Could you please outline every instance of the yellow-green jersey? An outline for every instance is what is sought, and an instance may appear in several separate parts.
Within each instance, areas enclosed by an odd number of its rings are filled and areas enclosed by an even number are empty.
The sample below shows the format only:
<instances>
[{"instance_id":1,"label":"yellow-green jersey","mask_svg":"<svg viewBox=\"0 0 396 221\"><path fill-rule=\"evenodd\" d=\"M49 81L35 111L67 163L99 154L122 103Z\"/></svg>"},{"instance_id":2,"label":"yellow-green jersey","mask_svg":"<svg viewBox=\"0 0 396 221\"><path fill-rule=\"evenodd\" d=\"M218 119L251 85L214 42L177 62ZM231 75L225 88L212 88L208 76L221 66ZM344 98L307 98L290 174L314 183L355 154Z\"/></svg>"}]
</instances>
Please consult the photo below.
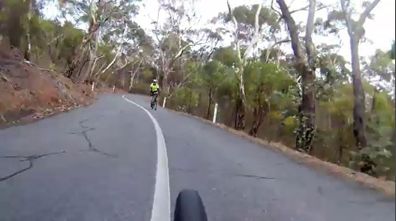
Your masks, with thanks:
<instances>
[{"instance_id":1,"label":"yellow-green jersey","mask_svg":"<svg viewBox=\"0 0 396 221\"><path fill-rule=\"evenodd\" d=\"M159 87L158 83L151 83L150 88L150 92L153 93L158 93L160 88Z\"/></svg>"}]
</instances>

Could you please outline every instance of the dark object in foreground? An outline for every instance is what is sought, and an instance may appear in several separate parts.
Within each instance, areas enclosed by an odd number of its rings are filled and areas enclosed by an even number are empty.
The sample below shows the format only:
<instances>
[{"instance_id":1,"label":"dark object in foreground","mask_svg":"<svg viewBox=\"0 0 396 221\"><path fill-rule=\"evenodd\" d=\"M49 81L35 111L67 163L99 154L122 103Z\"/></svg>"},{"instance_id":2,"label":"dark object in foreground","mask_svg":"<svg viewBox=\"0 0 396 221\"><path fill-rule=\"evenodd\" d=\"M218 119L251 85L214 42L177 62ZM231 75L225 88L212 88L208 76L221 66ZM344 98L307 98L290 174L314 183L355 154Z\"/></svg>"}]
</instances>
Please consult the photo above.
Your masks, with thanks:
<instances>
[{"instance_id":1,"label":"dark object in foreground","mask_svg":"<svg viewBox=\"0 0 396 221\"><path fill-rule=\"evenodd\" d=\"M176 201L176 204L174 216L174 221L207 221L207 217L203 203L201 198L198 192L194 190L193 190L185 189L187 190L182 190L179 194Z\"/></svg>"}]
</instances>

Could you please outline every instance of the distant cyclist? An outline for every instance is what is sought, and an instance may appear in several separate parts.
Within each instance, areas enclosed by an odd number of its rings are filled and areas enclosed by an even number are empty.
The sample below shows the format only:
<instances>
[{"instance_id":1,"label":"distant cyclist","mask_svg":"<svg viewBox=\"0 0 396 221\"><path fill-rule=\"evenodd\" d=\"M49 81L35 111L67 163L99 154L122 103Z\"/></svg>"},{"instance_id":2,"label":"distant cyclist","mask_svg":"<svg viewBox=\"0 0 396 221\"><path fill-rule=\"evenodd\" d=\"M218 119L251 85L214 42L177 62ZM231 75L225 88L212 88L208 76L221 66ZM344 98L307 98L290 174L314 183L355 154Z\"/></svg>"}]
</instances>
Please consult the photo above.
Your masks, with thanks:
<instances>
[{"instance_id":1,"label":"distant cyclist","mask_svg":"<svg viewBox=\"0 0 396 221\"><path fill-rule=\"evenodd\" d=\"M157 82L157 79L153 79L153 81L150 85L150 96L152 97L151 102L151 108L156 110L157 108L157 100L160 90L160 88Z\"/></svg>"}]
</instances>

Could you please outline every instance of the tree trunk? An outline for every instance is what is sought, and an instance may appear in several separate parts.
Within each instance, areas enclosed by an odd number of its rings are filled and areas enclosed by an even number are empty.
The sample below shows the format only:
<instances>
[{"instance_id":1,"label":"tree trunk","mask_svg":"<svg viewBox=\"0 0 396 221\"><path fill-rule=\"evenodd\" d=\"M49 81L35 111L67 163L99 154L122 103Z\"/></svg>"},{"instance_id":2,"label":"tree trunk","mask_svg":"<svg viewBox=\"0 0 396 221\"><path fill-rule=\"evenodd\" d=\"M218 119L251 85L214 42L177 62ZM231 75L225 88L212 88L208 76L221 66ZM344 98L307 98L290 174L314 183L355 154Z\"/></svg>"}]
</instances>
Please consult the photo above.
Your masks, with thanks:
<instances>
[{"instance_id":1,"label":"tree trunk","mask_svg":"<svg viewBox=\"0 0 396 221\"><path fill-rule=\"evenodd\" d=\"M79 83L80 78L79 76L81 73L81 71L84 66L86 62L83 60L90 56L88 55L87 54L87 50L84 48L83 48L78 52L77 52L73 59L71 63L68 67L65 73L65 76L71 79L73 82L78 83Z\"/></svg>"},{"instance_id":2,"label":"tree trunk","mask_svg":"<svg viewBox=\"0 0 396 221\"><path fill-rule=\"evenodd\" d=\"M171 72L167 69L163 70L163 75L161 88L162 86L163 90L163 91L166 96L169 95L170 91L170 88L168 82L168 77L170 73Z\"/></svg>"},{"instance_id":3,"label":"tree trunk","mask_svg":"<svg viewBox=\"0 0 396 221\"><path fill-rule=\"evenodd\" d=\"M31 51L32 47L31 38L31 22L33 14L33 1L31 0L29 1L28 2L29 5L28 8L27 18L28 18L26 30L26 40L27 46L25 50L24 57L26 60L30 61L31 57Z\"/></svg>"},{"instance_id":4,"label":"tree trunk","mask_svg":"<svg viewBox=\"0 0 396 221\"><path fill-rule=\"evenodd\" d=\"M0 46L1 46L3 42L2 42L4 37L5 31L4 27L5 23L4 25L5 22L2 22L0 25ZM4 4L5 4L3 0L1 1L0 2L0 13L2 14L4 13L3 8L4 8Z\"/></svg>"},{"instance_id":5,"label":"tree trunk","mask_svg":"<svg viewBox=\"0 0 396 221\"><path fill-rule=\"evenodd\" d=\"M338 151L338 155L337 164L341 165L342 163L344 149L344 145L341 141L338 145L339 145Z\"/></svg>"},{"instance_id":6,"label":"tree trunk","mask_svg":"<svg viewBox=\"0 0 396 221\"><path fill-rule=\"evenodd\" d=\"M88 78L89 79L92 72L96 65L96 60L95 55L92 51L91 47L89 47L89 52L88 65L85 71L81 74L79 74L77 81L79 83L85 82ZM81 67L80 71L82 71L83 67Z\"/></svg>"},{"instance_id":7,"label":"tree trunk","mask_svg":"<svg viewBox=\"0 0 396 221\"><path fill-rule=\"evenodd\" d=\"M245 91L243 74L244 72L244 67L242 63L239 67L239 72L237 73L238 79L239 92L238 95L237 102L236 123L235 129L240 130L244 130L246 126L245 114L246 104L246 98Z\"/></svg>"},{"instance_id":8,"label":"tree trunk","mask_svg":"<svg viewBox=\"0 0 396 221\"><path fill-rule=\"evenodd\" d=\"M238 97L236 103L235 119L234 124L235 129L240 130L244 130L246 125L245 118L245 107L241 98L242 97Z\"/></svg>"},{"instance_id":9,"label":"tree trunk","mask_svg":"<svg viewBox=\"0 0 396 221\"><path fill-rule=\"evenodd\" d=\"M68 67L65 73L65 76L72 79L73 82L81 83L80 82L85 80L80 77L81 72L86 62L84 60L91 55L87 53L87 46L88 48L92 41L96 36L96 32L97 32L99 28L99 24L94 23L90 22L90 25L88 29L88 32L84 37L79 48L73 56L71 64Z\"/></svg>"},{"instance_id":10,"label":"tree trunk","mask_svg":"<svg viewBox=\"0 0 396 221\"><path fill-rule=\"evenodd\" d=\"M95 67L96 69L97 61L100 59L96 57L94 60L94 61L91 67L90 66L90 71L88 79L90 80L88 81L94 81L95 71Z\"/></svg>"},{"instance_id":11,"label":"tree trunk","mask_svg":"<svg viewBox=\"0 0 396 221\"><path fill-rule=\"evenodd\" d=\"M133 72L131 72L130 83L129 84L129 88L128 88L130 92L132 90L134 83L134 81L137 71Z\"/></svg>"},{"instance_id":12,"label":"tree trunk","mask_svg":"<svg viewBox=\"0 0 396 221\"><path fill-rule=\"evenodd\" d=\"M208 107L206 117L206 119L210 119L211 108L212 104L213 97L212 92L212 88L209 88L209 92L208 97L209 101L208 99Z\"/></svg>"},{"instance_id":13,"label":"tree trunk","mask_svg":"<svg viewBox=\"0 0 396 221\"><path fill-rule=\"evenodd\" d=\"M313 70L308 69L304 65L302 72L302 102L299 108L299 127L297 131L296 144L296 148L299 150L303 150L307 152L312 152L312 143L314 135L315 129L315 87L314 89L315 74Z\"/></svg>"},{"instance_id":14,"label":"tree trunk","mask_svg":"<svg viewBox=\"0 0 396 221\"><path fill-rule=\"evenodd\" d=\"M299 107L299 125L296 137L296 149L308 152L312 152L312 143L315 133L315 89L314 85L315 77L314 46L311 35L312 35L314 27L314 21L316 6L316 0L310 0L308 16L306 28L305 41L305 51L299 37L298 28L284 0L277 0L279 6L282 12L282 14L288 28L291 40L292 49L296 59L296 69L301 74L302 80L301 84L302 90L302 101Z\"/></svg>"},{"instance_id":15,"label":"tree trunk","mask_svg":"<svg viewBox=\"0 0 396 221\"><path fill-rule=\"evenodd\" d=\"M364 35L364 30L363 26L366 20L370 15L371 11L377 6L380 0L375 0L371 2L367 2L365 9L360 15L359 19L355 22L352 18L351 12L348 8L349 5L347 0L341 0L341 5L348 32L350 39L352 71L352 78L354 99L353 118L354 119L353 126L353 131L356 141L356 145L359 150L367 146L365 116L365 97L364 90L362 84L360 67L359 56L359 43Z\"/></svg>"},{"instance_id":16,"label":"tree trunk","mask_svg":"<svg viewBox=\"0 0 396 221\"><path fill-rule=\"evenodd\" d=\"M254 120L251 128L249 132L249 135L256 137L259 129L263 121L266 114L266 113L263 106L258 106L260 107L255 107L253 112Z\"/></svg>"},{"instance_id":17,"label":"tree trunk","mask_svg":"<svg viewBox=\"0 0 396 221\"><path fill-rule=\"evenodd\" d=\"M27 28L26 38L27 42L27 48L25 50L24 56L25 60L30 61L31 59L31 47L32 49L31 38L30 31L29 29L31 28Z\"/></svg>"},{"instance_id":18,"label":"tree trunk","mask_svg":"<svg viewBox=\"0 0 396 221\"><path fill-rule=\"evenodd\" d=\"M357 148L360 149L364 148L367 144L366 134L365 113L365 96L362 84L360 67L358 47L360 41L354 36L350 36L351 55L352 63L352 73L353 93L354 97L353 120L354 118L353 127L353 133L355 137L356 143Z\"/></svg>"}]
</instances>

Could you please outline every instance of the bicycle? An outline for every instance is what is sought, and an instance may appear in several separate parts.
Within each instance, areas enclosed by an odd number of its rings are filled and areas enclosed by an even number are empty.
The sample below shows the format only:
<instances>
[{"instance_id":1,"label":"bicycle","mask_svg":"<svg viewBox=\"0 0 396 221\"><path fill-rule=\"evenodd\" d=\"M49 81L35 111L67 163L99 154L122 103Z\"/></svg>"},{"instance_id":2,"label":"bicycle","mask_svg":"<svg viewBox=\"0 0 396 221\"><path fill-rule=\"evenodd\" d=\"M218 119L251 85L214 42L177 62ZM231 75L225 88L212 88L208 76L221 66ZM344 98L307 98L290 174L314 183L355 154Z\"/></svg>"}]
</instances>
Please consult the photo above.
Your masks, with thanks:
<instances>
[{"instance_id":1,"label":"bicycle","mask_svg":"<svg viewBox=\"0 0 396 221\"><path fill-rule=\"evenodd\" d=\"M176 202L174 217L174 221L207 221L207 217L205 209L201 198L198 192L194 190L188 189L186 189L179 192Z\"/></svg>"},{"instance_id":2,"label":"bicycle","mask_svg":"<svg viewBox=\"0 0 396 221\"><path fill-rule=\"evenodd\" d=\"M157 110L157 103L158 103L157 101L158 93L153 93L152 96L150 106L151 104L151 109Z\"/></svg>"}]
</instances>

